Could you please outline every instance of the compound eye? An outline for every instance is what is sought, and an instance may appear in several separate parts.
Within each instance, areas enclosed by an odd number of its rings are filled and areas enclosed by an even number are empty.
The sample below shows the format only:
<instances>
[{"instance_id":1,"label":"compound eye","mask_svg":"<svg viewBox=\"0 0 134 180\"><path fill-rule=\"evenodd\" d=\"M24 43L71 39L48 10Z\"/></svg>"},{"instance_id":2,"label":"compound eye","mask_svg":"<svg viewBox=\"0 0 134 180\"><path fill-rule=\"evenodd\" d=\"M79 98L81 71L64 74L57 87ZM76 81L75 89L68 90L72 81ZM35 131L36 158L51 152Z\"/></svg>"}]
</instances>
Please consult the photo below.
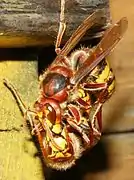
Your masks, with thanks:
<instances>
[{"instance_id":1,"label":"compound eye","mask_svg":"<svg viewBox=\"0 0 134 180\"><path fill-rule=\"evenodd\" d=\"M54 95L64 89L67 85L67 78L62 75L62 74L55 73L51 73L47 75L45 79L44 79L42 83L43 91L46 96L50 97Z\"/></svg>"}]
</instances>

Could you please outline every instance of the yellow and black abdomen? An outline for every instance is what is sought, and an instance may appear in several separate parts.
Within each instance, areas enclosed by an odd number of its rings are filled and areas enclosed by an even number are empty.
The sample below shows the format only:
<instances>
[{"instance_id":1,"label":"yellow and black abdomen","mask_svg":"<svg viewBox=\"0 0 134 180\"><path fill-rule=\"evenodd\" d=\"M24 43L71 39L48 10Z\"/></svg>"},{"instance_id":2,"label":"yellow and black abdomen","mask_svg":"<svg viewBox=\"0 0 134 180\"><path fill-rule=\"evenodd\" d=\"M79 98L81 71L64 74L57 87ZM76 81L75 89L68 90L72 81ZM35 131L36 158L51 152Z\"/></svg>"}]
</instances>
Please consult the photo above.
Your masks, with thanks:
<instances>
[{"instance_id":1,"label":"yellow and black abdomen","mask_svg":"<svg viewBox=\"0 0 134 180\"><path fill-rule=\"evenodd\" d=\"M98 88L99 86L99 84L103 83L105 83L106 87L106 95L104 101L104 102L113 94L115 87L115 77L111 68L109 65L109 62L105 59L103 60L93 69L88 77L88 81L91 83L93 83L98 84Z\"/></svg>"}]
</instances>

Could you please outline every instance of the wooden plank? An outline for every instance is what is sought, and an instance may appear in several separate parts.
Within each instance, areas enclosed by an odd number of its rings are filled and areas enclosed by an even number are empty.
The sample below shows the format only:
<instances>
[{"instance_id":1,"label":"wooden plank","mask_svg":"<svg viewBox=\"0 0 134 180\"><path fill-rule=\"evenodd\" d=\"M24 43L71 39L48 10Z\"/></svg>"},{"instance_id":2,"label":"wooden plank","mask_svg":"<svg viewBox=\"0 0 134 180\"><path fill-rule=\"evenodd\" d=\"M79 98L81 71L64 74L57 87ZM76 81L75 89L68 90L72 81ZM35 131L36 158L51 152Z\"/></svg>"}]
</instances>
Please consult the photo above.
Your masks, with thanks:
<instances>
[{"instance_id":1,"label":"wooden plank","mask_svg":"<svg viewBox=\"0 0 134 180\"><path fill-rule=\"evenodd\" d=\"M0 17L0 47L11 47L41 45L53 45L53 41L55 40L57 35L59 18L60 6L60 1L51 0L51 2L48 0L42 1L44 0L37 0L39 1L31 0L24 0L20 1L16 0L13 1L5 0L1 2L0 7L1 16ZM87 37L92 37L92 34L97 31L99 36L102 35L98 32L103 32L109 21L109 8L108 0L98 0L92 1L82 0L76 0L78 1L72 0L74 1L66 1L66 8L65 16L67 23L67 28L65 36L64 41L70 36L76 27L78 27L84 19L96 9L104 9L104 13L103 17L96 27L90 31ZM99 25L99 30L98 28Z\"/></svg>"},{"instance_id":2,"label":"wooden plank","mask_svg":"<svg viewBox=\"0 0 134 180\"><path fill-rule=\"evenodd\" d=\"M35 99L37 95L37 77L36 73L37 63L36 61L13 61L7 60L9 61L4 61L0 63L0 89L1 89L0 93L2 98L0 100L0 142L1 146L0 151L0 163L1 161L0 170L0 179L5 180L9 179L13 180L23 179L27 180L31 178L35 180L42 179L41 164L39 158L35 158L34 155L37 151L37 150L33 142L28 140L31 136L28 131L23 126L24 124L22 115L11 93L3 84L3 78L6 78L12 82L16 87L20 93L25 102L29 107ZM5 51L5 54L8 54L8 51Z\"/></svg>"}]
</instances>

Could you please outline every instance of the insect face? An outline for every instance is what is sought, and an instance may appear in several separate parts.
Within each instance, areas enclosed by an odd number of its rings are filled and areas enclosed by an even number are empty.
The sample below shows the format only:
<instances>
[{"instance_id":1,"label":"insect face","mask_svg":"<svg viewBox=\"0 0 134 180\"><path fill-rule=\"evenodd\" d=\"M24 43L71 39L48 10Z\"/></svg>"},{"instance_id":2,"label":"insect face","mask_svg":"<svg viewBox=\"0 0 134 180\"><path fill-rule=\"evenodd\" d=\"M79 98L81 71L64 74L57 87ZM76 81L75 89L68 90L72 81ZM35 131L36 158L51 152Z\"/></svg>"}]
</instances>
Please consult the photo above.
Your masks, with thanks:
<instances>
[{"instance_id":1,"label":"insect face","mask_svg":"<svg viewBox=\"0 0 134 180\"><path fill-rule=\"evenodd\" d=\"M63 123L57 123L56 121L55 110L48 104L45 105L41 107L44 107L38 111L38 112L34 118L35 119L39 122L35 125L32 131L33 134L37 135L38 139L40 143L40 148L41 146L43 154L46 164L47 162L47 165L53 168L60 169L66 169L70 167L75 163L75 159L79 157L83 150L81 146L81 143L79 139L75 133L71 132L69 133L67 126Z\"/></svg>"}]
</instances>

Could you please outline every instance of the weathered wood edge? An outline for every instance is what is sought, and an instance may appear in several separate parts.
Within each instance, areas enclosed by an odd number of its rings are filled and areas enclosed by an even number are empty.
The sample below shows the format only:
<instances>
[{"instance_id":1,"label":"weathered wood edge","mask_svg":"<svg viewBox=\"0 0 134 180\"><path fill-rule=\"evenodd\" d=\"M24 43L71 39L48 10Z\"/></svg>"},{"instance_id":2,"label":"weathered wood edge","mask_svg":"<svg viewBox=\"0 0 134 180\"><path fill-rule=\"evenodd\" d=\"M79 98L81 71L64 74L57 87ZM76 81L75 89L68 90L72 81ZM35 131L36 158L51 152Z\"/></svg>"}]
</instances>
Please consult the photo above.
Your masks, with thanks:
<instances>
[{"instance_id":1,"label":"weathered wood edge","mask_svg":"<svg viewBox=\"0 0 134 180\"><path fill-rule=\"evenodd\" d=\"M0 14L1 12L0 21L0 47L12 46L20 46L43 45L52 45L54 40L56 39L58 28L59 23L60 4L59 0L53 1L55 0L48 1L50 0L38 0L37 2L34 0L23 0L20 2L17 0L9 2L8 0L4 0L0 5ZM82 0L84 1L79 0L75 0L71 1L66 1L66 5L65 10L66 8L65 16L67 23L67 27L65 35L65 41L87 16L97 9L104 9L104 16L100 19L102 19L97 26L88 33L87 37L90 38L94 36L92 35L100 36L103 31L107 26L110 20L109 9L109 5L108 0L98 0L92 1ZM96 30L98 34L96 35Z\"/></svg>"}]
</instances>

